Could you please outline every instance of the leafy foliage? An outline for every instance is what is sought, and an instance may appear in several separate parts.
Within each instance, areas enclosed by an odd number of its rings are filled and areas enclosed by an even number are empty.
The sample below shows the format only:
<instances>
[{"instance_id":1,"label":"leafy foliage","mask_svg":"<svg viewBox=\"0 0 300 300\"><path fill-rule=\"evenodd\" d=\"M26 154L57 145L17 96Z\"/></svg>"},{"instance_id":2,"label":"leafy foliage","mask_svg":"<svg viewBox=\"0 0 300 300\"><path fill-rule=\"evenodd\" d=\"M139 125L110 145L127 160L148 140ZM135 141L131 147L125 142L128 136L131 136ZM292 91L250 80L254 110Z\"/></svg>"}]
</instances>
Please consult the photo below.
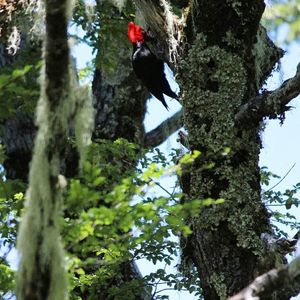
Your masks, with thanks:
<instances>
[{"instance_id":1,"label":"leafy foliage","mask_svg":"<svg viewBox=\"0 0 300 300\"><path fill-rule=\"evenodd\" d=\"M8 265L8 263L4 261L0 261L0 295L1 299L8 299L5 297L10 297L12 293L11 291L14 289L14 283L15 285L14 277L14 273Z\"/></svg>"},{"instance_id":2,"label":"leafy foliage","mask_svg":"<svg viewBox=\"0 0 300 300\"><path fill-rule=\"evenodd\" d=\"M274 186L263 191L262 194L262 198L266 205L270 213L273 220L272 224L275 231L279 236L287 237L287 233L282 229L283 227L277 225L279 224L287 226L292 229L300 230L300 224L296 217L292 214L294 213L288 212L293 206L297 208L300 203L299 196L300 186L300 182L297 183L291 188L284 191L277 191L274 189L278 183ZM281 177L269 171L267 167L261 167L261 181L264 186L268 187L273 179L280 180L281 183ZM285 208L286 212L283 212ZM280 210L277 209L280 208Z\"/></svg>"},{"instance_id":3,"label":"leafy foliage","mask_svg":"<svg viewBox=\"0 0 300 300\"><path fill-rule=\"evenodd\" d=\"M81 289L95 287L102 289L108 287L107 283L120 273L120 266L126 262L145 258L154 263L161 262L166 265L170 265L179 251L178 240L172 236L187 235L192 231L185 223L186 218L196 215L203 205L209 205L221 203L221 201L195 199L188 203L180 203L182 194L175 191L165 196L148 196L148 192L154 186L163 187L155 181L163 176L174 174L181 171L183 165L192 163L200 153L196 152L192 155L186 154L175 167L167 164L164 155L157 149L152 162L149 158L141 159L144 170L135 173L129 161L135 161L137 147L124 140L118 140L114 143L106 141L90 146L89 161L85 163L80 178L71 180L66 203L68 216L65 220L64 238L68 249L72 249L71 253L77 253L77 258L72 255L73 267L73 291L76 295L76 287ZM125 292L132 294L127 296L130 300L135 293L138 285L140 291L146 285L152 287L156 281L163 282L179 290L184 287L189 289L190 282L181 283L182 275L177 274L169 275L162 269L147 276L143 280L139 279L120 287L110 287L109 293L113 299L123 299ZM89 268L101 264L96 276L88 273ZM195 282L191 287L191 291L196 290ZM120 180L119 185L114 183ZM161 299L161 295L156 298Z\"/></svg>"},{"instance_id":4,"label":"leafy foliage","mask_svg":"<svg viewBox=\"0 0 300 300\"><path fill-rule=\"evenodd\" d=\"M278 33L279 27L280 29L283 24L286 29L287 34L285 34L283 40L288 43L299 39L300 31L300 10L299 8L300 4L300 0L272 0L270 6L267 6L266 11L264 15L264 25L269 29Z\"/></svg>"},{"instance_id":5,"label":"leafy foliage","mask_svg":"<svg viewBox=\"0 0 300 300\"><path fill-rule=\"evenodd\" d=\"M79 39L83 42L88 44L94 51L99 50L99 54L96 61L96 66L101 68L102 71L108 75L113 74L117 67L117 58L121 48L120 45L125 45L128 43L126 35L124 32L126 32L127 24L134 14L135 10L132 1L127 1L121 12L113 1L97 1L96 8L87 4L82 0L77 0L73 17L73 21L75 25L82 28L85 32L84 37Z\"/></svg>"},{"instance_id":6,"label":"leafy foliage","mask_svg":"<svg viewBox=\"0 0 300 300\"><path fill-rule=\"evenodd\" d=\"M41 61L31 53L31 57L29 60L29 53L23 53L20 58L14 65L3 68L0 77L0 96L1 100L0 105L0 121L16 114L16 110L18 110L28 114L33 115L37 100L39 96L39 88L37 80L41 65Z\"/></svg>"},{"instance_id":7,"label":"leafy foliage","mask_svg":"<svg viewBox=\"0 0 300 300\"><path fill-rule=\"evenodd\" d=\"M7 299L4 297L10 297L14 288L15 281L14 280L14 272L9 265L6 257L15 246L16 242L16 238L19 221L20 213L23 206L23 192L25 188L24 184L19 181L5 180L5 173L3 167L0 173L0 251L0 299ZM2 165L5 158L4 152L4 148L0 146L0 165Z\"/></svg>"}]
</instances>

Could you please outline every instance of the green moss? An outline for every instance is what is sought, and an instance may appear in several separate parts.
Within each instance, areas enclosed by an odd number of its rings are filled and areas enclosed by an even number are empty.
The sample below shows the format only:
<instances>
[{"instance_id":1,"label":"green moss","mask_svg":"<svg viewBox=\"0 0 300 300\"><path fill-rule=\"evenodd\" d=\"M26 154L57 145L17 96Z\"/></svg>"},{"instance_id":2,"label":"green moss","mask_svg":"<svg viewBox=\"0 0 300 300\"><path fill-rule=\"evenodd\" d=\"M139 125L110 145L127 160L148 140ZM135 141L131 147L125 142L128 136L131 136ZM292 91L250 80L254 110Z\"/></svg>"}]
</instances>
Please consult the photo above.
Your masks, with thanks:
<instances>
[{"instance_id":1,"label":"green moss","mask_svg":"<svg viewBox=\"0 0 300 300\"><path fill-rule=\"evenodd\" d=\"M261 203L260 196L258 157L260 149L260 143L258 134L259 128L248 130L239 130L234 123L234 114L247 96L247 75L242 59L235 54L227 52L217 46L207 47L204 35L199 35L185 60L180 65L180 77L181 85L185 87L183 95L184 106L186 111L185 120L189 133L189 142L192 147L203 152L206 160L214 162L214 168L206 170L204 164L199 162L191 174L191 197L199 198L212 197L220 197L225 199L225 204L206 209L201 214L198 226L203 229L215 230L220 223L226 222L228 228L236 239L238 247L249 249L255 254L262 254L263 249L259 234L264 230L269 230L264 210ZM223 155L223 149L228 146L231 150L227 155Z\"/></svg>"},{"instance_id":2,"label":"green moss","mask_svg":"<svg viewBox=\"0 0 300 300\"><path fill-rule=\"evenodd\" d=\"M224 283L225 278L224 275L217 275L215 272L210 278L210 280L209 280L211 284L214 288L216 291L217 295L218 295L220 300L224 300L227 299L227 289L225 284Z\"/></svg>"},{"instance_id":3,"label":"green moss","mask_svg":"<svg viewBox=\"0 0 300 300\"><path fill-rule=\"evenodd\" d=\"M231 47L236 49L242 45L241 41L235 36L234 32L233 32L230 30L226 32L226 36L224 38L223 36L223 40L228 46L232 46Z\"/></svg>"},{"instance_id":4,"label":"green moss","mask_svg":"<svg viewBox=\"0 0 300 300\"><path fill-rule=\"evenodd\" d=\"M239 57L219 48L218 46L206 47L205 38L199 35L194 46L192 47L186 60L181 63L181 74L185 75L180 79L185 87L184 99L186 110L193 110L193 114L186 114L193 119L195 114L200 118L209 118L211 121L210 128L203 122L196 122L192 119L187 119L189 130L192 130L191 134L196 141L201 139L203 145L203 135L207 141L204 143L215 151L222 151L225 146L233 147L231 141L234 137L232 130L234 126L233 117L235 110L240 104L244 96L246 88L246 72L242 62ZM212 134L206 134L209 130ZM198 133L193 135L194 130ZM199 136L199 130L202 132Z\"/></svg>"}]
</instances>

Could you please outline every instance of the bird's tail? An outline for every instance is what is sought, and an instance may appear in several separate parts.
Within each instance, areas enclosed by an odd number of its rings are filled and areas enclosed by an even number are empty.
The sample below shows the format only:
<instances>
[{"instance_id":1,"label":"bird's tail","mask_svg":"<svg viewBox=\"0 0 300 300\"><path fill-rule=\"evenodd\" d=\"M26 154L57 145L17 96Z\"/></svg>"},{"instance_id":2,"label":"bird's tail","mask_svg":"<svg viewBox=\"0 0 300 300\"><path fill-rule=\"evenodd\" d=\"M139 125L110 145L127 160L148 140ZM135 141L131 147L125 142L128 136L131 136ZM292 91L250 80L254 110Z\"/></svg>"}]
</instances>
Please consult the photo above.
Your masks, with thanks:
<instances>
[{"instance_id":1,"label":"bird's tail","mask_svg":"<svg viewBox=\"0 0 300 300\"><path fill-rule=\"evenodd\" d=\"M168 111L169 109L169 108L166 102L163 94L162 93L158 93L154 91L151 91L151 94L160 101L161 101L161 102Z\"/></svg>"},{"instance_id":2,"label":"bird's tail","mask_svg":"<svg viewBox=\"0 0 300 300\"><path fill-rule=\"evenodd\" d=\"M166 109L169 111L169 108L163 96L161 100L160 98L160 100Z\"/></svg>"},{"instance_id":3,"label":"bird's tail","mask_svg":"<svg viewBox=\"0 0 300 300\"><path fill-rule=\"evenodd\" d=\"M164 94L174 99L178 99L178 95L170 89L166 90L168 91L164 91Z\"/></svg>"}]
</instances>

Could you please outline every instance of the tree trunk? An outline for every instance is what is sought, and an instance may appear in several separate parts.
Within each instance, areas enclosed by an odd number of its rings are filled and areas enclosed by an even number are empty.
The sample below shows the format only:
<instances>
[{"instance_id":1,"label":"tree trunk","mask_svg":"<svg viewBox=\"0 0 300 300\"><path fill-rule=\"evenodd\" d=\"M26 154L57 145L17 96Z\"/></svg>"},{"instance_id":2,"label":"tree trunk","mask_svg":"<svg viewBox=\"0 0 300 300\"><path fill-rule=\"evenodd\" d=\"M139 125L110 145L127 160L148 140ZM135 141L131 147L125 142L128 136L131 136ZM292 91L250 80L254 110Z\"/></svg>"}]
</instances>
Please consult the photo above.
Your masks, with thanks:
<instances>
[{"instance_id":1,"label":"tree trunk","mask_svg":"<svg viewBox=\"0 0 300 300\"><path fill-rule=\"evenodd\" d=\"M103 43L96 58L96 69L94 75L92 84L93 98L93 103L96 114L95 117L95 128L93 132L93 139L95 143L100 139L106 139L112 141L122 138L126 139L130 142L142 145L144 140L145 135L143 122L146 111L146 101L149 94L147 91L137 79L132 69L130 57L131 57L131 47L123 30L127 28L127 22L120 16L120 12L115 10L112 5L111 11L115 14L112 20L114 28L122 27L122 41L110 36L105 37L109 40L112 39L112 44ZM87 299L108 299L109 295L109 288L114 287L119 287L133 280L141 278L141 274L133 261L126 261L119 265L120 270L120 274L112 278L108 278L108 282L98 284L97 282L87 290L83 292L77 291L82 298ZM115 54L114 59L114 65L117 67L112 72L102 66L103 53L108 53L111 51ZM135 300L141 300L147 298L148 291L141 290L135 292ZM100 1L96 1L98 12L103 13L106 4ZM93 257L92 253L78 253L79 257L83 258ZM137 162L133 162L129 166L124 163L124 175L132 166ZM117 47L116 53L111 47ZM119 183L115 181L112 186ZM98 205L104 205L102 202Z\"/></svg>"},{"instance_id":2,"label":"tree trunk","mask_svg":"<svg viewBox=\"0 0 300 300\"><path fill-rule=\"evenodd\" d=\"M133 72L130 59L131 55L130 43L126 41L126 34L122 47L115 58L117 67L116 78L112 78L111 74L108 74L100 68L96 68L93 81L94 106L96 110L94 139L108 139L113 141L119 138L124 138L132 142L142 145L145 133L143 123L146 107L147 91L136 78ZM21 179L26 182L28 181L29 164L31 159L33 146L37 128L34 123L33 118L19 111L15 116L8 119L3 123L3 128L2 141L6 146L6 154L7 158L5 162L6 176L10 179ZM135 264L131 262L125 262L120 267L121 271L121 275L110 281L110 286L118 286L126 282L140 277L140 274ZM77 176L78 154L74 148L69 147L65 154L64 161L61 165L61 172L67 176ZM82 296L85 297L106 299L107 295L106 291L92 290L97 294L90 295L91 290L87 293L83 292ZM1 57L1 63L6 65L11 63L15 60L3 50ZM20 51L29 51L30 46L25 43ZM123 19L124 29L128 24ZM102 48L101 51L109 51L110 49ZM135 298L141 300L144 296ZM5 45L1 49L5 49Z\"/></svg>"},{"instance_id":3,"label":"tree trunk","mask_svg":"<svg viewBox=\"0 0 300 300\"><path fill-rule=\"evenodd\" d=\"M276 261L275 257L269 257L261 238L262 234L272 232L267 211L262 203L260 193L259 153L261 146L260 138L261 124L256 121L245 126L241 126L235 122L235 115L241 105L256 95L269 72L280 56L281 52L273 46L264 53L264 58L258 55L269 46L268 40L258 39L259 24L264 8L264 1L245 1L239 4L220 1L198 1L198 7L187 17L187 38L192 44L185 59L179 63L180 82L183 89L183 103L185 110L185 119L190 147L201 151L202 155L196 164L191 168L189 182L184 185L188 187L185 191L190 199L221 198L225 200L224 204L201 209L198 217L192 220L191 224L193 231L187 242L187 246L183 250L192 260L198 271L205 299L223 299L238 292L259 274L275 266ZM261 60L270 62L261 73L259 69ZM190 34L196 26L198 30L196 37Z\"/></svg>"},{"instance_id":4,"label":"tree trunk","mask_svg":"<svg viewBox=\"0 0 300 300\"><path fill-rule=\"evenodd\" d=\"M269 216L261 200L259 161L260 147L261 117L242 125L236 121L236 115L241 105L255 97L275 64L283 54L281 50L275 47L259 24L265 6L263 0L237 2L220 0L210 1L203 0L191 1L183 22L179 23L173 15L173 25L166 19L162 21L152 15L172 15L160 1L135 1L145 17L145 21L156 33L159 38L165 41L165 37L161 34L161 28L165 28L165 32L174 34L182 39L178 41L177 56L177 66L184 110L184 120L188 133L188 143L191 150L201 150L201 156L182 179L186 202L189 199L224 198L224 204L202 208L198 217L188 221L194 231L187 239L182 241L184 256L192 260L198 271L205 300L225 299L239 291L259 274L275 266L277 262L282 262L282 257L267 250L261 238L262 233L272 233ZM173 49L171 45L168 50L171 58ZM174 36L167 38L170 44Z\"/></svg>"},{"instance_id":5,"label":"tree trunk","mask_svg":"<svg viewBox=\"0 0 300 300\"><path fill-rule=\"evenodd\" d=\"M17 282L16 295L19 300L26 299L38 300L45 299L68 299L66 272L60 234L60 217L62 210L62 190L66 184L60 172L61 159L65 149L74 102L70 88L70 66L69 47L67 37L67 27L71 11L71 3L67 0L62 1L58 0L52 1L45 0L45 21L44 62L43 77L41 85L41 95L37 111L37 118L38 132L35 141L34 152L30 168L29 183L26 200L25 210L19 230L17 247L20 255L20 261L17 276Z\"/></svg>"}]
</instances>

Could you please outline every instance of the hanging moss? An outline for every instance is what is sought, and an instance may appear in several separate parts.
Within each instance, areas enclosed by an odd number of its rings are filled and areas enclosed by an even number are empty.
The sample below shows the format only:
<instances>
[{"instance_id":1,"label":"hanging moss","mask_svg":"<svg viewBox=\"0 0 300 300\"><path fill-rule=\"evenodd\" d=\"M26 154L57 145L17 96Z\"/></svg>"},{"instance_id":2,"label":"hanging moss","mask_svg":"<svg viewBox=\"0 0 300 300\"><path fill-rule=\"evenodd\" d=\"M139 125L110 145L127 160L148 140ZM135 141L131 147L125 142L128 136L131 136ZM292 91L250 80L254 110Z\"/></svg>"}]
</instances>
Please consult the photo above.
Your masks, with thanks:
<instances>
[{"instance_id":1,"label":"hanging moss","mask_svg":"<svg viewBox=\"0 0 300 300\"><path fill-rule=\"evenodd\" d=\"M45 66L42 71L41 86L41 95L37 109L37 125L39 129L36 137L29 177L29 188L26 195L25 212L21 223L17 246L21 256L17 279L17 296L19 300L26 299L46 299L50 300L67 299L66 271L64 265L64 256L61 244L59 221L62 203L60 177L60 170L61 156L65 147L68 135L70 118L74 112L76 98L71 92L70 86L69 53L67 42L67 28L62 26L56 31L51 28L55 24L47 23L48 28L44 50ZM49 1L45 5L49 23L56 14L62 18L61 23L66 25L71 13L72 1L56 3ZM56 73L56 63L62 64L60 74ZM60 61L52 61L55 57Z\"/></svg>"},{"instance_id":2,"label":"hanging moss","mask_svg":"<svg viewBox=\"0 0 300 300\"><path fill-rule=\"evenodd\" d=\"M75 132L76 142L80 157L81 162L80 165L85 161L87 148L91 143L91 137L94 126L94 118L95 112L92 106L92 97L90 89L87 85L86 87L81 87L77 88L76 93L76 98L75 103L77 104L76 108L75 123Z\"/></svg>"},{"instance_id":3,"label":"hanging moss","mask_svg":"<svg viewBox=\"0 0 300 300\"><path fill-rule=\"evenodd\" d=\"M21 222L20 231L18 237L18 249L21 255L21 259L18 274L18 288L17 293L18 299L38 299L39 295L44 295L45 299L66 299L66 284L63 253L60 240L59 229L58 223L61 209L61 192L57 184L57 177L59 173L60 161L58 152L49 152L49 148L52 148L55 141L54 137L66 131L64 119L60 119L64 113L58 114L49 111L48 99L44 93L40 99L37 112L37 122L39 129L35 142L35 146L30 170L29 181L29 188L26 195L25 212ZM56 122L63 126L57 126Z\"/></svg>"}]
</instances>

